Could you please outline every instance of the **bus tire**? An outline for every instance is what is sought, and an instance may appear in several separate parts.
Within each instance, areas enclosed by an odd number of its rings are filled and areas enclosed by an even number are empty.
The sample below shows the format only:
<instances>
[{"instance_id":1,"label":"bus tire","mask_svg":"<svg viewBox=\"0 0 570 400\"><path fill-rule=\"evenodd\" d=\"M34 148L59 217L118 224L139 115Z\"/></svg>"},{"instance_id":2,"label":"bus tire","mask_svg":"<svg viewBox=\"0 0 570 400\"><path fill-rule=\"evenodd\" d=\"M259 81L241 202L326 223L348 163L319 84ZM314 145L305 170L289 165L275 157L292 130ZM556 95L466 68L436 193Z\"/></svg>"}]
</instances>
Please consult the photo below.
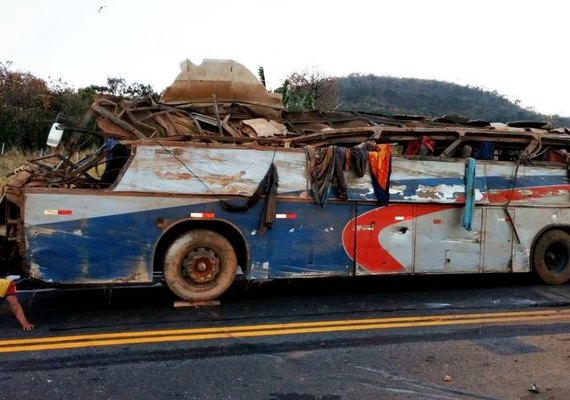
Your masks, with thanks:
<instances>
[{"instance_id":1,"label":"bus tire","mask_svg":"<svg viewBox=\"0 0 570 400\"><path fill-rule=\"evenodd\" d=\"M570 278L570 235L564 231L558 230L551 230L541 235L535 245L533 253L533 265L535 271L542 281L548 284L558 285L566 283Z\"/></svg>"},{"instance_id":2,"label":"bus tire","mask_svg":"<svg viewBox=\"0 0 570 400\"><path fill-rule=\"evenodd\" d=\"M233 247L225 237L215 232L208 230L193 230L182 235L172 242L165 254L164 269L164 278L170 290L182 299L189 301L207 301L217 298L227 290L234 280L237 268L237 258Z\"/></svg>"}]
</instances>

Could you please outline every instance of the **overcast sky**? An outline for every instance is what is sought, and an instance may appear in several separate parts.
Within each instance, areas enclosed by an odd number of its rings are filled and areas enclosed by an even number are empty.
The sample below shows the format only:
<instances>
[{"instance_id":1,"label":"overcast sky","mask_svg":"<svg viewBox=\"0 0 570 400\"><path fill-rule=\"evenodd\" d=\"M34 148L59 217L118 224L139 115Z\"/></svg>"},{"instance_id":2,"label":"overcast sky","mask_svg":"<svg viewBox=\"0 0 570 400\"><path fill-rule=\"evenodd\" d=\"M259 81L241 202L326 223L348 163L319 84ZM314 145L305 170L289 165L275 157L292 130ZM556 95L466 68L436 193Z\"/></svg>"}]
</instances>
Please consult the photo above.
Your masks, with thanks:
<instances>
[{"instance_id":1,"label":"overcast sky","mask_svg":"<svg viewBox=\"0 0 570 400\"><path fill-rule=\"evenodd\" d=\"M43 79L60 78L75 87L106 83L106 77L124 77L127 81L152 84L156 91L161 91L179 74L179 62L187 58L198 64L205 58L232 59L239 61L255 73L260 65L264 66L269 87L275 89L290 72L313 68L333 76L343 76L354 72L401 77L436 79L494 90L542 113L570 116L569 27L568 19L570 7L565 1L465 0L392 0L388 1L253 0L3 0L0 27L0 61L12 61L14 69L30 72Z\"/></svg>"}]
</instances>

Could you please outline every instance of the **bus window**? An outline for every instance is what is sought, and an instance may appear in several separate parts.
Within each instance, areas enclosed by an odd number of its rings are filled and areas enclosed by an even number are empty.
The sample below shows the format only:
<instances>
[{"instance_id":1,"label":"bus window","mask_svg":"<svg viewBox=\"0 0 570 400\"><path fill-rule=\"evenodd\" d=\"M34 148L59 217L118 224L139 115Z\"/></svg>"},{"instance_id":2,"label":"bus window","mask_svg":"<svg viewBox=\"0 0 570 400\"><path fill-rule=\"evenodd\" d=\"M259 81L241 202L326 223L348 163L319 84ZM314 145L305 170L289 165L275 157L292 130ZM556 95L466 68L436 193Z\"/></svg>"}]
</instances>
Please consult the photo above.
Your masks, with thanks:
<instances>
[{"instance_id":1,"label":"bus window","mask_svg":"<svg viewBox=\"0 0 570 400\"><path fill-rule=\"evenodd\" d=\"M110 187L115 181L128 159L130 154L128 148L124 145L113 139L107 139L105 143L105 150L106 156L105 169L101 177L101 183L103 187Z\"/></svg>"}]
</instances>

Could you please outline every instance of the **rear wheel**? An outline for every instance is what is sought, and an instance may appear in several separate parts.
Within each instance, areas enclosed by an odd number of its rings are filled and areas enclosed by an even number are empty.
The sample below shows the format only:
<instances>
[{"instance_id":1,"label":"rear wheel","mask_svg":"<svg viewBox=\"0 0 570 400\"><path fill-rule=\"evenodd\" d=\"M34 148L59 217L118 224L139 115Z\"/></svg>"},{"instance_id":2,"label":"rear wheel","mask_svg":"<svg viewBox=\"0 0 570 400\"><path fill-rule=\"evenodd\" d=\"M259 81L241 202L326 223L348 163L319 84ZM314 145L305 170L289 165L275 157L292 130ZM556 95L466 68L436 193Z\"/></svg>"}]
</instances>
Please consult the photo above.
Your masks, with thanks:
<instances>
[{"instance_id":1,"label":"rear wheel","mask_svg":"<svg viewBox=\"0 0 570 400\"><path fill-rule=\"evenodd\" d=\"M558 230L552 230L543 234L538 240L535 245L533 255L533 264L536 272L543 282L550 284L563 284L570 280L570 235L564 231Z\"/></svg>"},{"instance_id":2,"label":"rear wheel","mask_svg":"<svg viewBox=\"0 0 570 400\"><path fill-rule=\"evenodd\" d=\"M164 267L164 278L170 290L183 299L190 301L205 301L215 299L225 292L233 282L237 268L237 260L235 252L231 244L224 236L209 230L193 230L179 237L171 244L166 253Z\"/></svg>"}]
</instances>

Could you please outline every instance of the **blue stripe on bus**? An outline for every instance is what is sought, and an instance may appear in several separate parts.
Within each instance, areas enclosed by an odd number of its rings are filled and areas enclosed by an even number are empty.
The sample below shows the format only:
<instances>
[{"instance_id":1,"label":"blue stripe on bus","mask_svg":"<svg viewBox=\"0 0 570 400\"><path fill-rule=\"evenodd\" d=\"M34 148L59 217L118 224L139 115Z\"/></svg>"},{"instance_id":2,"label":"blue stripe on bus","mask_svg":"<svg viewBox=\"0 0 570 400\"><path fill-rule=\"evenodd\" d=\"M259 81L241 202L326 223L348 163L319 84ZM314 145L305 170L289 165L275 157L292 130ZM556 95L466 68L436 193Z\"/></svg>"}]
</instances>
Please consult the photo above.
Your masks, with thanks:
<instances>
[{"instance_id":1,"label":"blue stripe on bus","mask_svg":"<svg viewBox=\"0 0 570 400\"><path fill-rule=\"evenodd\" d=\"M401 201L409 199L417 195L417 191L420 186L427 187L436 187L441 185L454 186L464 186L464 179L460 177L443 178L429 178L407 179L398 180L394 179L390 179L390 188L403 188L400 192L390 194L390 199L394 201ZM533 187L561 185L568 184L568 179L562 175L553 176L549 175L540 175L536 176L518 176L515 183L517 189L523 189ZM475 189L481 192L512 189L513 179L496 176L489 177L477 177L475 181ZM347 193L349 200L375 200L375 196L372 190L364 189L356 189L348 187Z\"/></svg>"},{"instance_id":2,"label":"blue stripe on bus","mask_svg":"<svg viewBox=\"0 0 570 400\"><path fill-rule=\"evenodd\" d=\"M250 247L252 266L251 277L259 279L317 275L348 275L352 270L352 262L344 251L341 237L344 226L353 216L353 208L344 204L330 204L325 208L309 203L278 203L286 212L298 214L296 219L278 219L264 236L256 233L261 216L263 201L245 213L228 213L217 203L178 207L41 225L26 228L28 243L28 257L32 265L40 268L42 280L57 283L85 283L135 281L149 282L152 278L152 261L154 247L162 232L156 226L156 219L175 220L187 218L191 212L214 212L217 219L227 219L239 228L246 237Z\"/></svg>"}]
</instances>

